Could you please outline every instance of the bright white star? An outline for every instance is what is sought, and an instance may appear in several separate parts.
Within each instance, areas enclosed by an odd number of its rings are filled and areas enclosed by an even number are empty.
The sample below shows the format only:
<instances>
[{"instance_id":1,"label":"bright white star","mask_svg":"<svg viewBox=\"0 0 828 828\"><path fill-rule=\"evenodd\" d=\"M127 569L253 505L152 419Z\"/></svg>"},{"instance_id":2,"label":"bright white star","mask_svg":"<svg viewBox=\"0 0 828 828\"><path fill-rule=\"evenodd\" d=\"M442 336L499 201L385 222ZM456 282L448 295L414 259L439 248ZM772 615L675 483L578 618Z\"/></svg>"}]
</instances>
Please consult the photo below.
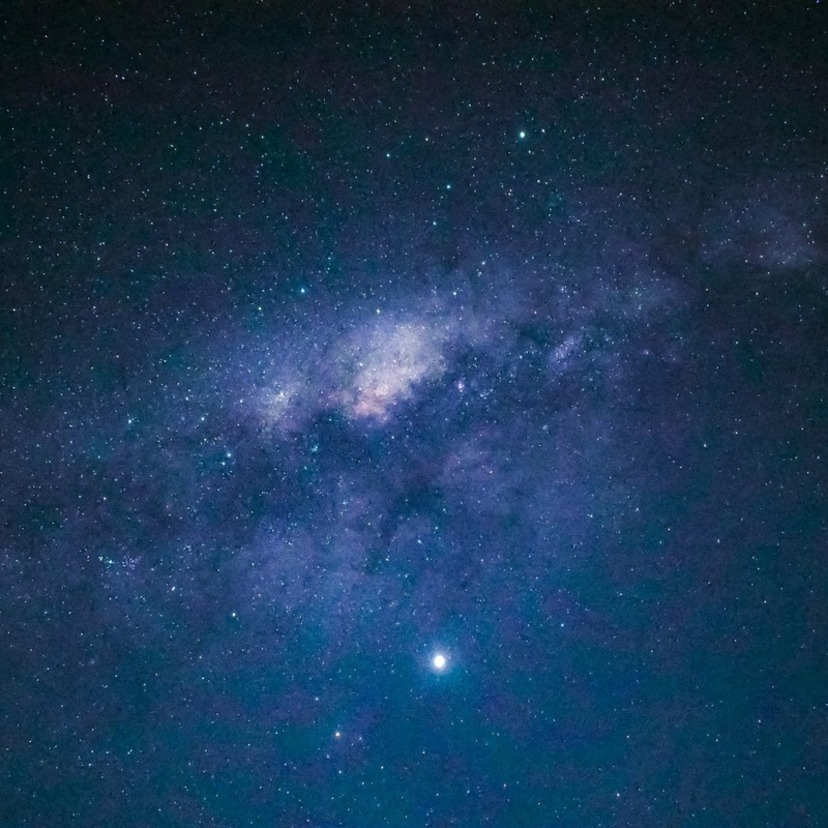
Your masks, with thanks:
<instances>
[{"instance_id":1,"label":"bright white star","mask_svg":"<svg viewBox=\"0 0 828 828\"><path fill-rule=\"evenodd\" d=\"M448 661L446 656L442 653L437 652L432 658L432 664L433 668L437 671L443 671L447 667Z\"/></svg>"}]
</instances>

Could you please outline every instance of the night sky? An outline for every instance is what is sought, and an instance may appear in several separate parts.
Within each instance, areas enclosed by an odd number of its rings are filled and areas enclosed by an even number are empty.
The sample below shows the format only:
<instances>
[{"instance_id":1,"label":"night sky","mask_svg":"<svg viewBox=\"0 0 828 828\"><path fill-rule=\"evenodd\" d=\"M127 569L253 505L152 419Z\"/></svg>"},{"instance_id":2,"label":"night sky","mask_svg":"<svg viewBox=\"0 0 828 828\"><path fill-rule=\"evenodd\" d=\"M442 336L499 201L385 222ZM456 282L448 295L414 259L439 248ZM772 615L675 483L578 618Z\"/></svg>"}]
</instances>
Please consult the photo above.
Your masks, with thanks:
<instances>
[{"instance_id":1,"label":"night sky","mask_svg":"<svg viewBox=\"0 0 828 828\"><path fill-rule=\"evenodd\" d=\"M828 824L828 25L820 3L308 2L89 2L5 0L0 11L0 826L359 828L407 826L815 826Z\"/></svg>"}]
</instances>

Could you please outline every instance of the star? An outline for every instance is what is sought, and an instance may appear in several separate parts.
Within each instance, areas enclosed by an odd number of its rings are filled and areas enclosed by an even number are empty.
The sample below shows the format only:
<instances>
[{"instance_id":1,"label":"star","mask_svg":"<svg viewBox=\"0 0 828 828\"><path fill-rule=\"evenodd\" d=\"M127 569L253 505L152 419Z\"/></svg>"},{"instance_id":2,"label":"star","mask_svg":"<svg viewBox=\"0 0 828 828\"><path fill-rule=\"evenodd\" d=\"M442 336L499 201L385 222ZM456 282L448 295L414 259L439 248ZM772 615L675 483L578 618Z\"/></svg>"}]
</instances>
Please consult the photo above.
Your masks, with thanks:
<instances>
[{"instance_id":1,"label":"star","mask_svg":"<svg viewBox=\"0 0 828 828\"><path fill-rule=\"evenodd\" d=\"M432 656L431 662L433 669L437 672L442 672L446 670L448 665L448 660L446 655L441 652L437 652Z\"/></svg>"}]
</instances>

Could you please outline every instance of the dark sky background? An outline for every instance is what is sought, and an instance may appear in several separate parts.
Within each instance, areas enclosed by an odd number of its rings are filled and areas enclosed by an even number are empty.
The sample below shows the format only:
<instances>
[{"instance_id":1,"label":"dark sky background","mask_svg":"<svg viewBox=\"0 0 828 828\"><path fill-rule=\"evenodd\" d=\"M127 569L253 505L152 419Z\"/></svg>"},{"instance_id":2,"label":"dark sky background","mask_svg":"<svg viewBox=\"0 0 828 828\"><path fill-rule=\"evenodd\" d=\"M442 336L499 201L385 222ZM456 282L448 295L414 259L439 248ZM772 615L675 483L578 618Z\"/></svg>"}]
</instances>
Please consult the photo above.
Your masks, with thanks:
<instances>
[{"instance_id":1,"label":"dark sky background","mask_svg":"<svg viewBox=\"0 0 828 828\"><path fill-rule=\"evenodd\" d=\"M815 826L828 824L828 568L826 526L828 407L828 43L824 5L806 3L180 2L5 2L0 13L0 826L24 826L285 826Z\"/></svg>"}]
</instances>

